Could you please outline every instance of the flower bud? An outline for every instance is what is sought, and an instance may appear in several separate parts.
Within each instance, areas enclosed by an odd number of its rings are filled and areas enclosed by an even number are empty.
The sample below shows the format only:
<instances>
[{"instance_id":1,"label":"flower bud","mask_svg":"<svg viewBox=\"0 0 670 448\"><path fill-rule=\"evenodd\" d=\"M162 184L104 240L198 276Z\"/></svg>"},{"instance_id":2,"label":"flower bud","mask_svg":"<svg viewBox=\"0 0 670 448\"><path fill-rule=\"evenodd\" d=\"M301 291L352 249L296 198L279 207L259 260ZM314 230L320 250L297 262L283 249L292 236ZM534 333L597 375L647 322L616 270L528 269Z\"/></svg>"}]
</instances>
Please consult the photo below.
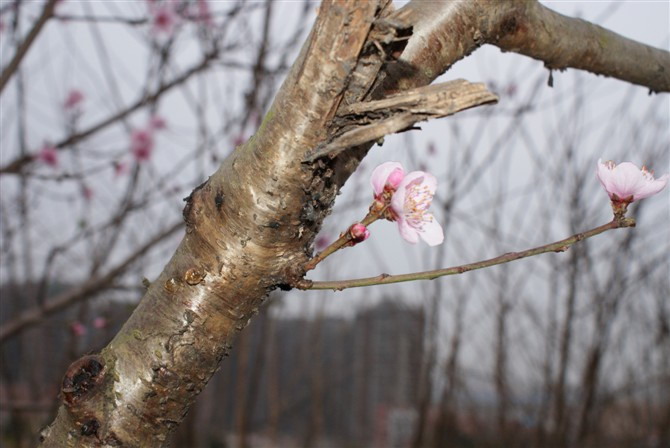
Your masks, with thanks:
<instances>
[{"instance_id":1,"label":"flower bud","mask_svg":"<svg viewBox=\"0 0 670 448\"><path fill-rule=\"evenodd\" d=\"M370 236L370 232L364 224L358 223L354 223L349 229L349 233L354 243L359 243L365 241Z\"/></svg>"}]
</instances>

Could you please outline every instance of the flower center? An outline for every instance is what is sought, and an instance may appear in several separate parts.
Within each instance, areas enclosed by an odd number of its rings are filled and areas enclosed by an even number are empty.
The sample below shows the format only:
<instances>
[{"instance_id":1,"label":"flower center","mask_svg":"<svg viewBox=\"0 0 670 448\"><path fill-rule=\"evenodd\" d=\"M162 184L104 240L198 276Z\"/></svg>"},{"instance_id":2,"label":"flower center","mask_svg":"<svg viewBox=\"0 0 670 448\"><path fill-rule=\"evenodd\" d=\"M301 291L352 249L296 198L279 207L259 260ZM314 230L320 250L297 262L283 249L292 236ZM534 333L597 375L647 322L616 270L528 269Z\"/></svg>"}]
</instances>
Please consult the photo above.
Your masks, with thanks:
<instances>
[{"instance_id":1,"label":"flower center","mask_svg":"<svg viewBox=\"0 0 670 448\"><path fill-rule=\"evenodd\" d=\"M404 214L407 221L414 227L420 229L422 228L424 224L433 221L433 216L426 211L429 208L432 201L433 195L425 184L414 184L407 188L404 206Z\"/></svg>"}]
</instances>

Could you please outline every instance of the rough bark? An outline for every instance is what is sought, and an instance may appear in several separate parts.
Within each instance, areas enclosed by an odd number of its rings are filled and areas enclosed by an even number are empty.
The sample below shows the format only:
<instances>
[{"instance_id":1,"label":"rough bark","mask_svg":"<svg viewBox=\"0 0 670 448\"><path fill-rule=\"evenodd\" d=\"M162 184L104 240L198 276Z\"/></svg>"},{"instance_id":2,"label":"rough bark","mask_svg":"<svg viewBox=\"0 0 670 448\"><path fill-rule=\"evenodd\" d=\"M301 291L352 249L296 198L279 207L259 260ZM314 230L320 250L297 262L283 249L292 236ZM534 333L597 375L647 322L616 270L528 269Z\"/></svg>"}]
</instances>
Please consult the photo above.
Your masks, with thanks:
<instances>
[{"instance_id":1,"label":"rough bark","mask_svg":"<svg viewBox=\"0 0 670 448\"><path fill-rule=\"evenodd\" d=\"M336 193L324 163L314 166L301 164L303 156L325 138L329 123L336 111L376 14L381 10L379 3L350 1L324 3L308 41L256 135L232 154L208 181L193 191L185 206L186 235L162 274L154 281L134 313L111 343L98 355L82 358L69 368L63 382L64 401L53 424L42 432L43 446L116 446L141 447L162 446L229 350L236 334L244 328L272 289L293 283L302 276L301 267L308 258L311 242Z\"/></svg>"}]
</instances>

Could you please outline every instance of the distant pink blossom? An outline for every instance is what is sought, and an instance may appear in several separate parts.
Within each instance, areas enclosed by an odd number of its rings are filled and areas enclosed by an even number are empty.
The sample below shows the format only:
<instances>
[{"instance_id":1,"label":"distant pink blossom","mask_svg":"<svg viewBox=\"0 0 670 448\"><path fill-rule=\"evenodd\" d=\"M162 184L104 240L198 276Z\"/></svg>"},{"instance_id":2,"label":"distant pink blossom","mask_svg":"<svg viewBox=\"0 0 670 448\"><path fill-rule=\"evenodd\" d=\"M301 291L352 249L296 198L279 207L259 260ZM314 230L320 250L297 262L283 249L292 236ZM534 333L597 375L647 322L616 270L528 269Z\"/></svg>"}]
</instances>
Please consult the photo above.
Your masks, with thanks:
<instances>
[{"instance_id":1,"label":"distant pink blossom","mask_svg":"<svg viewBox=\"0 0 670 448\"><path fill-rule=\"evenodd\" d=\"M330 237L326 235L322 235L318 237L317 236L315 243L315 247L319 252L325 249L330 243Z\"/></svg>"},{"instance_id":2,"label":"distant pink blossom","mask_svg":"<svg viewBox=\"0 0 670 448\"><path fill-rule=\"evenodd\" d=\"M65 110L70 110L74 109L82 103L85 98L84 94L80 90L76 89L73 89L69 91L63 106Z\"/></svg>"},{"instance_id":3,"label":"distant pink blossom","mask_svg":"<svg viewBox=\"0 0 670 448\"><path fill-rule=\"evenodd\" d=\"M149 122L148 127L153 130L162 130L166 128L167 126L166 120L162 117L157 115L155 115L150 118Z\"/></svg>"},{"instance_id":4,"label":"distant pink blossom","mask_svg":"<svg viewBox=\"0 0 670 448\"><path fill-rule=\"evenodd\" d=\"M107 325L107 319L104 317L99 316L99 317L94 318L93 323L93 327L96 329L102 329L106 327Z\"/></svg>"},{"instance_id":5,"label":"distant pink blossom","mask_svg":"<svg viewBox=\"0 0 670 448\"><path fill-rule=\"evenodd\" d=\"M143 162L150 159L154 145L154 138L151 130L137 129L132 131L130 137L131 141L130 144L132 154L138 162Z\"/></svg>"},{"instance_id":6,"label":"distant pink blossom","mask_svg":"<svg viewBox=\"0 0 670 448\"><path fill-rule=\"evenodd\" d=\"M247 139L246 138L243 134L238 134L233 140L233 146L236 147L241 145L245 143Z\"/></svg>"},{"instance_id":7,"label":"distant pink blossom","mask_svg":"<svg viewBox=\"0 0 670 448\"><path fill-rule=\"evenodd\" d=\"M172 34L174 27L177 21L177 15L173 7L169 4L167 5L160 6L152 8L153 22L153 32L157 34L160 33L169 35Z\"/></svg>"},{"instance_id":8,"label":"distant pink blossom","mask_svg":"<svg viewBox=\"0 0 670 448\"><path fill-rule=\"evenodd\" d=\"M86 185L83 185L82 190L82 195L85 200L88 201L92 200L94 196L94 192L91 188Z\"/></svg>"},{"instance_id":9,"label":"distant pink blossom","mask_svg":"<svg viewBox=\"0 0 670 448\"><path fill-rule=\"evenodd\" d=\"M596 173L599 180L613 202L628 203L649 197L661 191L667 185L670 174L666 174L655 180L652 172L648 171L646 167L639 168L631 162L625 162L618 164L612 161L603 162L599 159Z\"/></svg>"},{"instance_id":10,"label":"distant pink blossom","mask_svg":"<svg viewBox=\"0 0 670 448\"><path fill-rule=\"evenodd\" d=\"M128 173L129 169L128 163L124 161L120 161L122 162L114 162L113 164L115 177L119 177L124 175Z\"/></svg>"},{"instance_id":11,"label":"distant pink blossom","mask_svg":"<svg viewBox=\"0 0 670 448\"><path fill-rule=\"evenodd\" d=\"M407 241L413 244L418 242L420 238L431 246L439 245L444 241L443 229L428 210L431 204L437 185L436 178L430 174L422 171L416 171L405 174L401 164L397 162L386 162L375 169L372 174L371 181L376 200L388 203L390 196L390 206L386 218L397 222L400 234Z\"/></svg>"},{"instance_id":12,"label":"distant pink blossom","mask_svg":"<svg viewBox=\"0 0 670 448\"><path fill-rule=\"evenodd\" d=\"M57 148L50 144L45 144L37 155L36 159L45 164L52 167L57 167L59 163L58 154Z\"/></svg>"},{"instance_id":13,"label":"distant pink blossom","mask_svg":"<svg viewBox=\"0 0 670 448\"><path fill-rule=\"evenodd\" d=\"M208 1L206 0L197 0L197 21L201 22L207 26L213 26L213 20Z\"/></svg>"},{"instance_id":14,"label":"distant pink blossom","mask_svg":"<svg viewBox=\"0 0 670 448\"><path fill-rule=\"evenodd\" d=\"M87 333L87 329L85 325L78 321L77 321L70 323L70 330L73 334L73 335L77 337L81 337L85 335Z\"/></svg>"}]
</instances>

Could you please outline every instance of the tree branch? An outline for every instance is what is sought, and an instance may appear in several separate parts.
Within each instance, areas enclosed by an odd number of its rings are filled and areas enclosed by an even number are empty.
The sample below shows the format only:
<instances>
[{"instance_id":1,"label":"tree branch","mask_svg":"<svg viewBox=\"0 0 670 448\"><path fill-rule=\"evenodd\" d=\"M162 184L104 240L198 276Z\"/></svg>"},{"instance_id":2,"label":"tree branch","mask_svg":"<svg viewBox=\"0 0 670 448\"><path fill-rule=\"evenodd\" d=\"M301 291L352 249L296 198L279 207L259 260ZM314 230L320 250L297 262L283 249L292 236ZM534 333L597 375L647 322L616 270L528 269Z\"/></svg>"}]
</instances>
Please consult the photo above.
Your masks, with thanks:
<instances>
[{"instance_id":1,"label":"tree branch","mask_svg":"<svg viewBox=\"0 0 670 448\"><path fill-rule=\"evenodd\" d=\"M609 230L635 226L635 220L631 218L615 219L606 224L590 230L553 243L518 252L509 253L490 259L464 265L453 267L416 273L396 275L383 274L374 277L337 281L319 281L303 280L296 286L300 289L307 290L330 290L339 291L350 288L406 282L420 280L431 280L445 276L460 274L474 270L485 268L533 256L551 252L564 252L577 242L590 238Z\"/></svg>"},{"instance_id":2,"label":"tree branch","mask_svg":"<svg viewBox=\"0 0 670 448\"><path fill-rule=\"evenodd\" d=\"M505 51L516 52L543 61L549 69L575 68L615 78L646 87L655 92L670 92L670 53L631 40L603 28L580 19L563 16L545 7L535 0L515 0L503 1L473 0L428 2L413 0L391 16L403 19L413 25L413 36L404 51L399 63L389 69L391 75L384 85L387 91L402 90L423 85L484 44L496 45Z\"/></svg>"},{"instance_id":3,"label":"tree branch","mask_svg":"<svg viewBox=\"0 0 670 448\"><path fill-rule=\"evenodd\" d=\"M501 11L496 13L496 25L487 30L487 43L498 46L504 51L516 52L543 61L548 69L563 70L567 68L581 69L592 73L611 77L649 88L653 92L670 92L670 53L632 40L594 24L577 18L567 17L549 9L536 1L497 2Z\"/></svg>"},{"instance_id":4,"label":"tree branch","mask_svg":"<svg viewBox=\"0 0 670 448\"><path fill-rule=\"evenodd\" d=\"M111 343L97 356L84 358L72 365L65 377L64 400L54 423L42 433L42 446L61 446L64 440L79 446L111 445L153 447L163 445L229 350L236 334L244 328L270 291L281 285L293 283L301 278L312 240L335 198L336 186L327 178L333 175L300 163L303 156L325 138L328 125L339 105L374 20L383 8L379 1L340 0L323 2L312 32L256 135L248 142L238 147L209 180L192 192L185 207L186 235L162 274L155 280L130 318ZM75 383L84 371L90 379L84 390Z\"/></svg>"},{"instance_id":5,"label":"tree branch","mask_svg":"<svg viewBox=\"0 0 670 448\"><path fill-rule=\"evenodd\" d=\"M47 22L53 15L56 4L59 0L49 0L45 5L40 16L33 26L23 42L19 45L12 59L5 68L0 75L0 92L1 94L8 82L16 71L24 57Z\"/></svg>"},{"instance_id":6,"label":"tree branch","mask_svg":"<svg viewBox=\"0 0 670 448\"><path fill-rule=\"evenodd\" d=\"M92 278L73 289L59 294L41 306L25 311L0 327L0 343L13 336L37 324L47 317L79 301L87 299L92 295L103 291L108 287L149 249L175 233L183 227L183 222L178 222L160 233L135 250L130 256L101 276Z\"/></svg>"},{"instance_id":7,"label":"tree branch","mask_svg":"<svg viewBox=\"0 0 670 448\"><path fill-rule=\"evenodd\" d=\"M208 68L210 64L217 56L218 52L214 51L205 55L202 61L184 72L179 76L162 85L153 92L142 96L130 105L87 129L67 137L54 145L59 150L74 144L123 119L144 106L152 103L159 97L167 91L187 81L194 75ZM34 160L33 156L29 154L20 156L4 165L0 167L0 175L7 174L19 174L23 168Z\"/></svg>"}]
</instances>

